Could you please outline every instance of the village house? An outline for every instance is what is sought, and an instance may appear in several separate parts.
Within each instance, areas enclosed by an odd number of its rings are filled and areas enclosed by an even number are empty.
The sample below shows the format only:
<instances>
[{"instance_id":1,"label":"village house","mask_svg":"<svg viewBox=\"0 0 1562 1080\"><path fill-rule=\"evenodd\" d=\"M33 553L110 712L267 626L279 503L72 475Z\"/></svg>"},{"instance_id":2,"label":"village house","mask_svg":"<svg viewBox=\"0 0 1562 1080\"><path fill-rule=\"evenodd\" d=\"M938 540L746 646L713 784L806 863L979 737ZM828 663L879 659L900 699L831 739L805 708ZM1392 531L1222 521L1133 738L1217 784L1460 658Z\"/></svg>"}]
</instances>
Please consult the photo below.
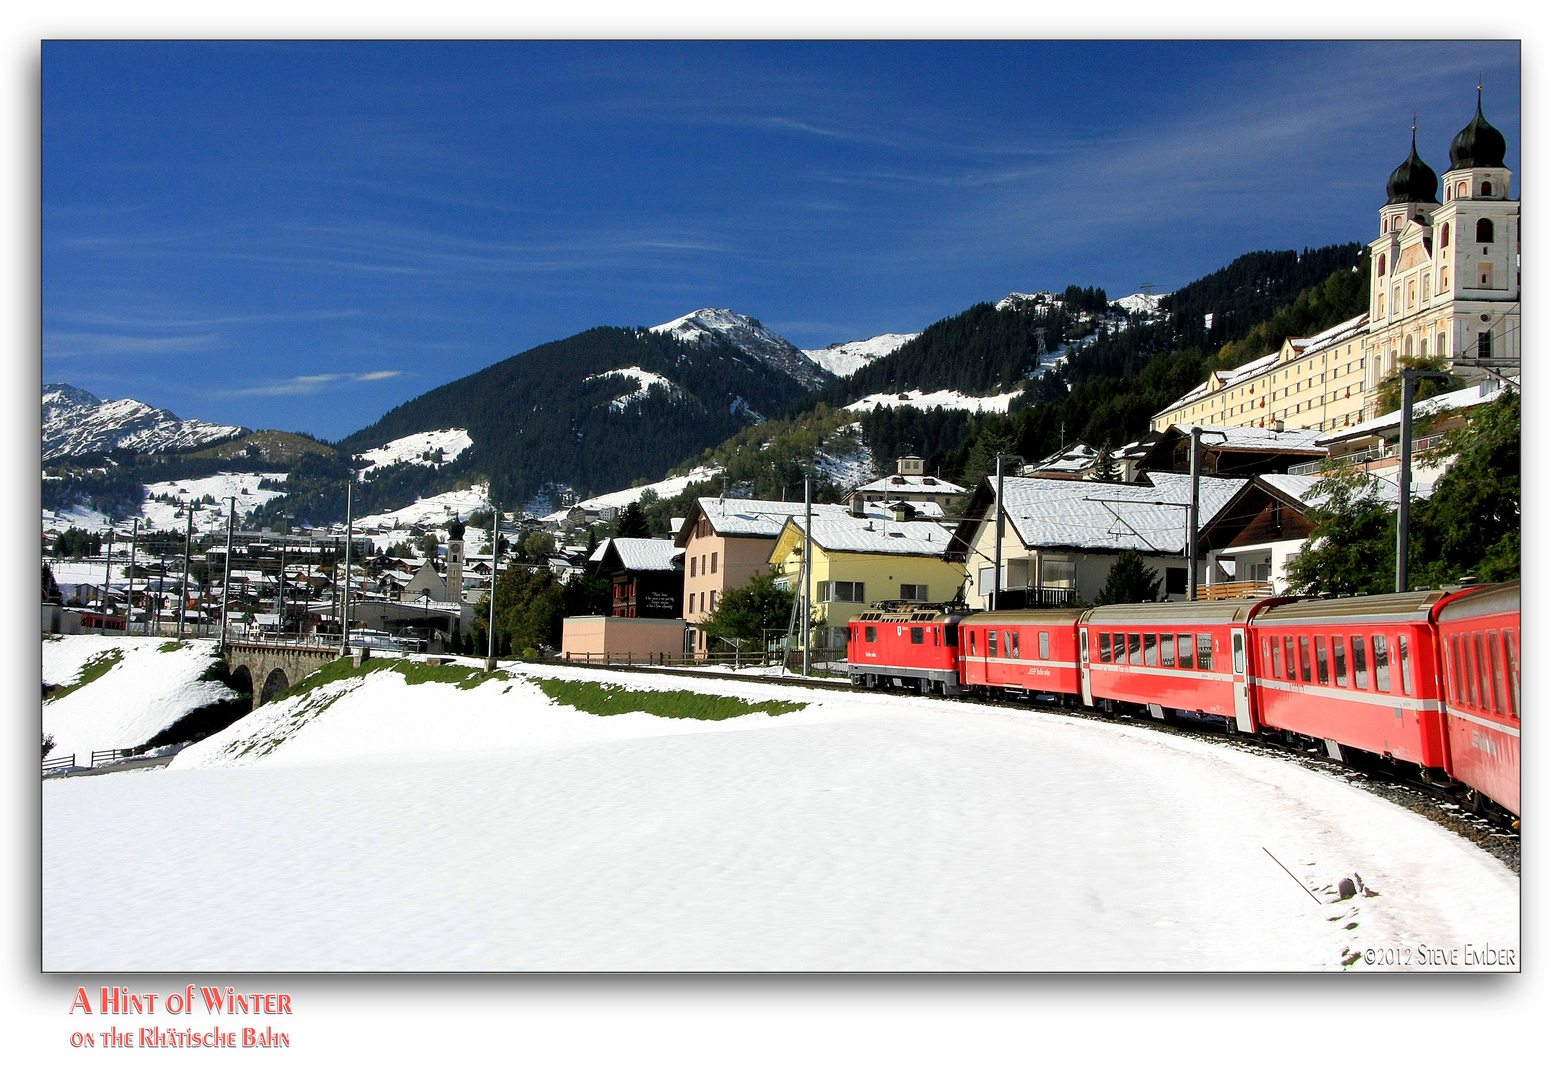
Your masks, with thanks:
<instances>
[{"instance_id":1,"label":"village house","mask_svg":"<svg viewBox=\"0 0 1562 1080\"><path fill-rule=\"evenodd\" d=\"M850 503L855 499L888 503L898 501L933 504L944 510L963 503L969 491L965 487L924 473L924 459L906 455L898 460L896 473L859 486L849 493L846 502Z\"/></svg>"}]
</instances>

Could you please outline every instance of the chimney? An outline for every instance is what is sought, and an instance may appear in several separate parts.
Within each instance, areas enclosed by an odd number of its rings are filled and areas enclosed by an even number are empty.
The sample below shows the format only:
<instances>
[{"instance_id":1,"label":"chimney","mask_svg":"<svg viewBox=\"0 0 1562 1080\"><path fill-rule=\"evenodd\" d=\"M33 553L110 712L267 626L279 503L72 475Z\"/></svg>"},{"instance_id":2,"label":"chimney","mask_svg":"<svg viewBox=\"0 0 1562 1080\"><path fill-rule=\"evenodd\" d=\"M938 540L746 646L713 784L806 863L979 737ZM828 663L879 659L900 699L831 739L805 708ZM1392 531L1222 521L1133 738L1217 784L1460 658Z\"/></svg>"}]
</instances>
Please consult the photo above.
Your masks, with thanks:
<instances>
[{"instance_id":1,"label":"chimney","mask_svg":"<svg viewBox=\"0 0 1562 1080\"><path fill-rule=\"evenodd\" d=\"M854 492L851 498L851 508L850 512L852 516L861 518L864 514L864 496L859 492Z\"/></svg>"},{"instance_id":2,"label":"chimney","mask_svg":"<svg viewBox=\"0 0 1562 1080\"><path fill-rule=\"evenodd\" d=\"M908 502L900 501L891 506L893 517L896 522L905 522L911 520L915 514L915 510Z\"/></svg>"}]
</instances>

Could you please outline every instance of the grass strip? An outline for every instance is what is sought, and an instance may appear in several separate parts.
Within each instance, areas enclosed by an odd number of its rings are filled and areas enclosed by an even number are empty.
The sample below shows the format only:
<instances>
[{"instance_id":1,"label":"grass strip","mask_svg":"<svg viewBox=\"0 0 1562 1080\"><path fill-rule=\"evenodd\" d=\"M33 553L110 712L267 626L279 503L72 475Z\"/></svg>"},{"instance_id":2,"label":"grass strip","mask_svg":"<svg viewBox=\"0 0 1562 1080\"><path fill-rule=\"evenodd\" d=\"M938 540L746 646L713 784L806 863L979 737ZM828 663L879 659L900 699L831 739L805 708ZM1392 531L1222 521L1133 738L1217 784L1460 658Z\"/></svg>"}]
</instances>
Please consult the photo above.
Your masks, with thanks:
<instances>
[{"instance_id":1,"label":"grass strip","mask_svg":"<svg viewBox=\"0 0 1562 1080\"><path fill-rule=\"evenodd\" d=\"M67 684L50 687L47 694L48 700L58 700L89 684L104 675L123 659L123 651L119 649L110 649L93 655L81 669L75 682Z\"/></svg>"},{"instance_id":2,"label":"grass strip","mask_svg":"<svg viewBox=\"0 0 1562 1080\"><path fill-rule=\"evenodd\" d=\"M440 683L453 685L460 689L470 689L490 680L507 681L511 676L502 670L486 672L479 668L460 665L432 665L405 659L369 658L355 668L349 656L331 661L272 698L277 701L306 694L318 687L340 680L363 677L376 671L394 671L402 674L407 684Z\"/></svg>"},{"instance_id":3,"label":"grass strip","mask_svg":"<svg viewBox=\"0 0 1562 1080\"><path fill-rule=\"evenodd\" d=\"M705 694L686 690L632 690L622 686L596 682L541 678L533 680L554 701L594 715L605 716L642 712L661 717L718 721L758 712L774 716L801 710L807 706L803 703L778 701L752 702L729 696Z\"/></svg>"}]
</instances>

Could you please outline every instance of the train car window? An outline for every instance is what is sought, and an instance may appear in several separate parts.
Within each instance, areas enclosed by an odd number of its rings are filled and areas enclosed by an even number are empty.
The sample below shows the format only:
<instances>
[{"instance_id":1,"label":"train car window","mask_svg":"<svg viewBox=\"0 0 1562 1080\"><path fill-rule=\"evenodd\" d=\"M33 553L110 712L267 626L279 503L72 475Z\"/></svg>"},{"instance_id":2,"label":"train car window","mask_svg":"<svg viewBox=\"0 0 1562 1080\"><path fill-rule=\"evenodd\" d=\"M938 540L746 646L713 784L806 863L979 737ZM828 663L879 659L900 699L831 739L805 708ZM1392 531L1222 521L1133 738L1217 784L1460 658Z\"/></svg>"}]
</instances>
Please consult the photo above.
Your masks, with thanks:
<instances>
[{"instance_id":1,"label":"train car window","mask_svg":"<svg viewBox=\"0 0 1562 1080\"><path fill-rule=\"evenodd\" d=\"M1409 641L1406 636L1401 635L1398 640L1400 669L1401 669L1401 691L1407 695L1412 694Z\"/></svg>"},{"instance_id":2,"label":"train car window","mask_svg":"<svg viewBox=\"0 0 1562 1080\"><path fill-rule=\"evenodd\" d=\"M1160 655L1161 667L1166 668L1176 667L1174 635L1170 634L1160 634Z\"/></svg>"},{"instance_id":3,"label":"train car window","mask_svg":"<svg viewBox=\"0 0 1562 1080\"><path fill-rule=\"evenodd\" d=\"M1123 633L1113 633L1113 661L1120 664L1125 661L1127 653L1126 650L1126 639Z\"/></svg>"},{"instance_id":4,"label":"train car window","mask_svg":"<svg viewBox=\"0 0 1562 1080\"><path fill-rule=\"evenodd\" d=\"M1194 665L1193 635L1190 633L1177 635L1178 666L1181 668L1192 669Z\"/></svg>"},{"instance_id":5,"label":"train car window","mask_svg":"<svg viewBox=\"0 0 1562 1080\"><path fill-rule=\"evenodd\" d=\"M1346 658L1345 645L1343 636L1335 635L1331 637L1334 662L1334 671L1335 685L1341 687L1347 686L1348 680L1346 665Z\"/></svg>"},{"instance_id":6,"label":"train car window","mask_svg":"<svg viewBox=\"0 0 1562 1080\"><path fill-rule=\"evenodd\" d=\"M1373 656L1374 660L1376 689L1381 692L1387 692L1391 690L1388 644L1386 635L1373 635Z\"/></svg>"},{"instance_id":7,"label":"train car window","mask_svg":"<svg viewBox=\"0 0 1562 1080\"><path fill-rule=\"evenodd\" d=\"M1139 633L1129 633L1127 637L1127 662L1131 665L1140 665L1142 661Z\"/></svg>"},{"instance_id":8,"label":"train car window","mask_svg":"<svg viewBox=\"0 0 1562 1080\"><path fill-rule=\"evenodd\" d=\"M1245 670L1244 645L1244 635L1239 633L1233 636L1233 670L1235 674L1244 674Z\"/></svg>"},{"instance_id":9,"label":"train car window","mask_svg":"<svg viewBox=\"0 0 1562 1080\"><path fill-rule=\"evenodd\" d=\"M1489 667L1491 675L1491 689L1492 711L1500 715L1505 711L1502 694L1502 681L1498 673L1499 661L1499 651L1498 636L1495 630L1487 631L1487 651Z\"/></svg>"},{"instance_id":10,"label":"train car window","mask_svg":"<svg viewBox=\"0 0 1562 1080\"><path fill-rule=\"evenodd\" d=\"M1196 635L1197 653L1197 667L1201 670L1213 670L1213 655L1214 647L1212 634L1206 633L1200 633Z\"/></svg>"},{"instance_id":11,"label":"train car window","mask_svg":"<svg viewBox=\"0 0 1562 1080\"><path fill-rule=\"evenodd\" d=\"M1042 630L1038 634L1038 652L1039 658L1045 660L1050 658L1050 639L1047 631Z\"/></svg>"},{"instance_id":12,"label":"train car window","mask_svg":"<svg viewBox=\"0 0 1562 1080\"><path fill-rule=\"evenodd\" d=\"M1109 663L1111 660L1111 643L1110 639L1111 635L1107 633L1098 633L1098 643L1099 659L1101 663Z\"/></svg>"},{"instance_id":13,"label":"train car window","mask_svg":"<svg viewBox=\"0 0 1562 1080\"><path fill-rule=\"evenodd\" d=\"M1445 656L1448 675L1448 680L1452 687L1455 699L1460 704L1464 704L1464 695L1462 681L1458 663L1459 651L1457 645L1457 635L1452 635L1444 641Z\"/></svg>"},{"instance_id":14,"label":"train car window","mask_svg":"<svg viewBox=\"0 0 1562 1080\"><path fill-rule=\"evenodd\" d=\"M1284 639L1284 649L1286 678L1291 681L1296 681L1295 640L1287 634Z\"/></svg>"},{"instance_id":15,"label":"train car window","mask_svg":"<svg viewBox=\"0 0 1562 1080\"><path fill-rule=\"evenodd\" d=\"M1327 685L1329 680L1328 642L1326 638L1320 635L1315 640L1317 666L1316 667L1316 682L1321 685Z\"/></svg>"},{"instance_id":16,"label":"train car window","mask_svg":"<svg viewBox=\"0 0 1562 1080\"><path fill-rule=\"evenodd\" d=\"M1503 633L1506 661L1509 714L1516 719L1520 719L1520 656L1517 642L1512 630L1505 629Z\"/></svg>"},{"instance_id":17,"label":"train car window","mask_svg":"<svg viewBox=\"0 0 1562 1080\"><path fill-rule=\"evenodd\" d=\"M1313 679L1312 670L1311 643L1308 636L1299 636L1298 641L1298 649L1300 665L1301 681L1309 684Z\"/></svg>"},{"instance_id":18,"label":"train car window","mask_svg":"<svg viewBox=\"0 0 1562 1080\"><path fill-rule=\"evenodd\" d=\"M1473 708L1476 704L1476 683L1470 639L1470 635L1467 633L1456 636L1456 641L1462 643L1462 664L1461 668L1465 685L1465 703Z\"/></svg>"},{"instance_id":19,"label":"train car window","mask_svg":"<svg viewBox=\"0 0 1562 1080\"><path fill-rule=\"evenodd\" d=\"M987 635L988 639L988 657L995 657L999 656L998 649L997 631L993 630L989 630Z\"/></svg>"},{"instance_id":20,"label":"train car window","mask_svg":"<svg viewBox=\"0 0 1562 1080\"><path fill-rule=\"evenodd\" d=\"M911 644L916 645L920 645L924 644L924 629L920 627L912 627L910 631Z\"/></svg>"},{"instance_id":21,"label":"train car window","mask_svg":"<svg viewBox=\"0 0 1562 1080\"><path fill-rule=\"evenodd\" d=\"M1483 710L1490 709L1490 696L1488 686L1487 661L1485 653L1483 634L1477 632L1473 635L1476 678L1475 682L1479 695L1479 705Z\"/></svg>"},{"instance_id":22,"label":"train car window","mask_svg":"<svg viewBox=\"0 0 1562 1080\"><path fill-rule=\"evenodd\" d=\"M865 638L868 643L872 643L876 641L876 628L872 626L865 627Z\"/></svg>"},{"instance_id":23,"label":"train car window","mask_svg":"<svg viewBox=\"0 0 1562 1080\"><path fill-rule=\"evenodd\" d=\"M1365 638L1361 636L1352 636L1351 641L1353 665L1355 673L1355 688L1363 690L1369 689Z\"/></svg>"},{"instance_id":24,"label":"train car window","mask_svg":"<svg viewBox=\"0 0 1562 1080\"><path fill-rule=\"evenodd\" d=\"M1270 676L1278 679L1282 670L1282 644L1280 636L1271 636L1269 640L1270 650Z\"/></svg>"},{"instance_id":25,"label":"train car window","mask_svg":"<svg viewBox=\"0 0 1562 1080\"><path fill-rule=\"evenodd\" d=\"M969 632L969 653L974 656L977 652L977 635L974 629Z\"/></svg>"}]
</instances>

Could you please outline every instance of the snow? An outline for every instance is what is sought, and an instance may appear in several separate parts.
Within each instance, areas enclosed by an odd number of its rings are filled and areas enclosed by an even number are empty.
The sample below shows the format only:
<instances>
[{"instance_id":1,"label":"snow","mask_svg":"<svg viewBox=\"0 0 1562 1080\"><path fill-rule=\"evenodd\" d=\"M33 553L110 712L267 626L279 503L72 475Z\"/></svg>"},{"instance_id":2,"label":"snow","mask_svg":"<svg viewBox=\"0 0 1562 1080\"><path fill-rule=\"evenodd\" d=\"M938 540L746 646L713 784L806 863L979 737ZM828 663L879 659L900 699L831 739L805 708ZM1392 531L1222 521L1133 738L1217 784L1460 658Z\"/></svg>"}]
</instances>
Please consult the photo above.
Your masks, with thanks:
<instances>
[{"instance_id":1,"label":"snow","mask_svg":"<svg viewBox=\"0 0 1562 1080\"><path fill-rule=\"evenodd\" d=\"M451 463L474 442L466 429L462 427L421 432L400 438L355 456L370 462L358 474L360 480L366 478L372 473L389 465L406 462L423 462L438 468ZM440 461L429 460L437 450L443 453Z\"/></svg>"},{"instance_id":2,"label":"snow","mask_svg":"<svg viewBox=\"0 0 1562 1080\"><path fill-rule=\"evenodd\" d=\"M921 335L917 333L904 334L886 333L863 340L834 344L822 349L802 350L804 354L821 367L841 377L848 376L867 364L888 354Z\"/></svg>"},{"instance_id":3,"label":"snow","mask_svg":"<svg viewBox=\"0 0 1562 1080\"><path fill-rule=\"evenodd\" d=\"M705 341L723 341L793 378L808 389L817 389L831 377L793 344L770 330L756 319L727 309L706 308L692 312L672 321L650 328L650 332L670 334L687 344Z\"/></svg>"},{"instance_id":4,"label":"snow","mask_svg":"<svg viewBox=\"0 0 1562 1080\"><path fill-rule=\"evenodd\" d=\"M802 712L707 722L635 714L597 718L557 704L519 678L464 690L379 672L266 706L178 757L168 770L49 781L43 785L43 965L45 970L1334 970L1364 946L1518 947L1519 878L1472 844L1405 809L1285 758L1134 726L961 702L506 663L508 673L806 702ZM226 761L222 749L239 738L303 724L268 757ZM1332 884L1355 873L1378 895L1338 902Z\"/></svg>"},{"instance_id":5,"label":"snow","mask_svg":"<svg viewBox=\"0 0 1562 1080\"><path fill-rule=\"evenodd\" d=\"M235 692L220 682L199 680L218 655L212 642L186 641L176 651L160 651L171 639L91 635L45 638L42 645L42 680L55 686L75 683L82 668L95 657L110 650L120 650L124 657L104 675L62 698L43 701L41 726L57 743L50 757L75 753L79 766L88 764L92 751L136 747L195 709L237 697Z\"/></svg>"},{"instance_id":6,"label":"snow","mask_svg":"<svg viewBox=\"0 0 1562 1080\"><path fill-rule=\"evenodd\" d=\"M681 393L665 376L634 366L629 366L612 370L587 377L584 381L588 382L619 376L639 383L639 389L627 394L616 397L607 405L610 411L621 411L632 402L648 398L654 388L668 395L677 395Z\"/></svg>"},{"instance_id":7,"label":"snow","mask_svg":"<svg viewBox=\"0 0 1562 1080\"><path fill-rule=\"evenodd\" d=\"M169 412L132 399L105 401L88 392L65 384L44 385L41 401L42 459L47 460L68 456L107 453L121 448L143 453L189 449L242 435L248 429L193 420L182 420Z\"/></svg>"},{"instance_id":8,"label":"snow","mask_svg":"<svg viewBox=\"0 0 1562 1080\"><path fill-rule=\"evenodd\" d=\"M269 473L223 473L199 479L159 482L146 486L141 512L144 528L148 520L153 530L185 530L186 511L183 506L154 501L155 496L171 497L180 502L200 501L208 495L216 500L217 505L197 505L194 516L197 533L226 530L229 496L236 499L236 512L240 521L251 511L287 493L279 490L262 490L258 485L264 479L276 484L286 480L286 472Z\"/></svg>"},{"instance_id":9,"label":"snow","mask_svg":"<svg viewBox=\"0 0 1562 1080\"><path fill-rule=\"evenodd\" d=\"M443 492L420 499L400 509L354 518L355 528L370 529L390 529L399 524L402 529L412 524L444 526L453 516L465 520L474 512L487 506L487 484L476 484L467 489Z\"/></svg>"},{"instance_id":10,"label":"snow","mask_svg":"<svg viewBox=\"0 0 1562 1080\"><path fill-rule=\"evenodd\" d=\"M700 466L691 470L688 474L600 495L581 500L577 505L586 510L598 510L606 508L623 508L639 500L643 492L648 488L655 491L660 500L679 494L693 484L702 483L720 476L722 470L717 466Z\"/></svg>"},{"instance_id":11,"label":"snow","mask_svg":"<svg viewBox=\"0 0 1562 1080\"><path fill-rule=\"evenodd\" d=\"M1143 292L1137 292L1111 302L1132 314L1153 314L1159 311L1159 303L1162 299L1170 294L1155 294Z\"/></svg>"},{"instance_id":12,"label":"snow","mask_svg":"<svg viewBox=\"0 0 1562 1080\"><path fill-rule=\"evenodd\" d=\"M889 408L910 407L929 410L938 407L976 412L1007 413L1010 403L1022 394L1023 390L983 397L975 397L951 390L940 390L929 392L913 390L902 394L884 393L870 395L846 406L849 411L870 411L882 405Z\"/></svg>"}]
</instances>

